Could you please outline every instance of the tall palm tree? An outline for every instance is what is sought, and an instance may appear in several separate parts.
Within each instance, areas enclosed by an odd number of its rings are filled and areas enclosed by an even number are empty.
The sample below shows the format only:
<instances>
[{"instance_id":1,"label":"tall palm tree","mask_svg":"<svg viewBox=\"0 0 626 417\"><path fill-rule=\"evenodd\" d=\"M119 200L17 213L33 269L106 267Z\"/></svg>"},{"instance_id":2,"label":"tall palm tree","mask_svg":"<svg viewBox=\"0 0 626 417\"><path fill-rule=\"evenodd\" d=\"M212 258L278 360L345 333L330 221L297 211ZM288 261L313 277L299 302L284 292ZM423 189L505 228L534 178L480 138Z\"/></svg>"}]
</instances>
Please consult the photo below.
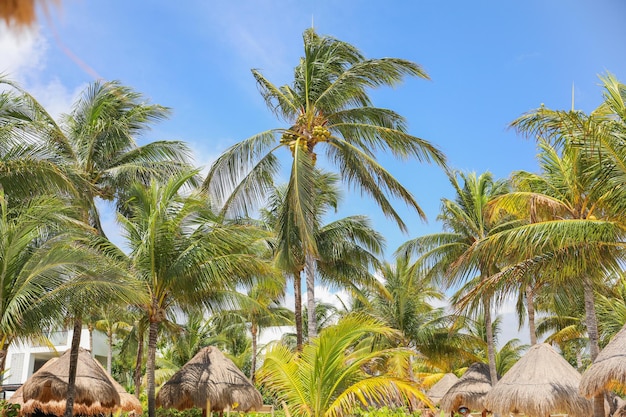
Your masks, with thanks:
<instances>
[{"instance_id":1,"label":"tall palm tree","mask_svg":"<svg viewBox=\"0 0 626 417\"><path fill-rule=\"evenodd\" d=\"M435 287L430 279L418 268L413 268L410 259L404 256L397 256L394 263L385 262L379 267L377 274L383 282L382 290L372 292L370 306L364 309L390 327L399 331L396 339L389 342L394 346L410 349L414 352L402 366L406 375L410 380L415 380L413 367L416 359L420 354L420 345L431 343L437 332L442 331L448 332L443 325L443 310L434 307L431 303L444 298L443 294Z\"/></svg>"},{"instance_id":2,"label":"tall palm tree","mask_svg":"<svg viewBox=\"0 0 626 417\"><path fill-rule=\"evenodd\" d=\"M70 244L75 235L72 225L72 208L59 198L42 196L30 199L17 206L10 205L3 189L0 186L0 353L0 376L3 372L8 348L12 342L21 338L36 339L42 328L55 324L51 319L57 316L55 308L49 304L44 305L39 301L57 289L65 282L66 278L83 259L80 252Z\"/></svg>"},{"instance_id":3,"label":"tall palm tree","mask_svg":"<svg viewBox=\"0 0 626 417\"><path fill-rule=\"evenodd\" d=\"M95 82L88 86L70 112L59 125L36 99L18 85L5 77L0 77L0 84L13 88L15 93L3 96L0 108L0 130L3 143L9 145L8 150L2 153L2 171L9 172L15 167L19 168L15 173L2 177L3 185L19 191L38 189L33 184L52 184L59 187L72 203L81 209L78 216L81 221L94 227L96 234L104 236L96 204L97 199L124 201L127 187L137 181L147 183L153 178L163 179L187 169L189 152L186 146L179 142L155 142L139 147L135 141L137 136L146 131L152 122L163 119L169 111L160 105L145 104L142 96L117 82ZM77 353L71 357L71 362L77 358ZM72 401L68 401L70 413Z\"/></svg>"},{"instance_id":4,"label":"tall palm tree","mask_svg":"<svg viewBox=\"0 0 626 417\"><path fill-rule=\"evenodd\" d=\"M508 191L508 183L501 180L495 181L489 172L478 175L474 173L449 172L449 179L456 192L455 200L442 199L442 208L438 219L443 222L444 232L416 238L403 244L397 251L407 256L413 254L418 256L416 263L428 269L430 275L438 279L448 288L457 286L473 274L477 274L476 280L481 281L497 272L499 267L496 258L467 263L461 262L473 249L476 244L487 237L501 226L490 219L487 208L490 201ZM495 344L491 325L492 293L488 290L480 294L476 301L481 301L474 306L482 308L484 316L488 349L488 359L492 384L497 381Z\"/></svg>"},{"instance_id":5,"label":"tall palm tree","mask_svg":"<svg viewBox=\"0 0 626 417\"><path fill-rule=\"evenodd\" d=\"M525 191L515 192L502 198L496 207L511 212L521 212L534 221L492 236L485 242L480 251L485 257L515 256L516 261L510 263L500 276L493 278L509 285L530 273L542 270L552 275L550 279L558 283L582 287L583 292L590 356L593 361L599 352L598 334L594 288L611 273L620 273L621 248L626 230L623 190L615 185L616 160L603 154L611 152L605 146L608 130L606 121L598 115L587 115L579 111L556 111L541 107L522 116L512 123L513 128L526 135L539 137L541 174L519 173L517 177L528 184ZM594 416L603 416L604 396L599 394L594 400Z\"/></svg>"},{"instance_id":6,"label":"tall palm tree","mask_svg":"<svg viewBox=\"0 0 626 417\"><path fill-rule=\"evenodd\" d=\"M313 238L318 249L318 255L309 271L314 270L321 282L333 287L356 289L363 286L374 287L379 283L370 272L379 266L378 258L384 247L384 237L372 228L369 219L364 216L351 216L323 224L323 216L331 209L336 209L340 200L340 194L337 185L337 177L333 174L315 170L316 218ZM297 344L299 350L302 345L303 335L301 319L302 315L300 294L301 290L300 274L304 268L305 255L300 251L302 240L297 227L291 222L290 250L303 262L286 271L294 276L295 312ZM282 221L293 222L291 215L286 219L279 216L287 200L287 189L283 187L272 188L267 207L263 211L264 220L274 231L284 227ZM313 288L315 284L312 274L307 274L307 311L316 311ZM309 338L315 337L317 330L316 316L309 314L307 317ZM280 241L277 245L280 252ZM279 251L276 256L281 256Z\"/></svg>"},{"instance_id":7,"label":"tall palm tree","mask_svg":"<svg viewBox=\"0 0 626 417\"><path fill-rule=\"evenodd\" d=\"M141 303L148 298L142 291L136 278L128 273L127 264L116 262L119 257L115 258L106 253L120 250L115 246L107 250L106 246L114 246L104 239L91 233L84 239L84 243L73 240L72 245L76 246L81 243L79 247L83 260L82 265L67 276L69 279L58 290L46 295L44 304L50 304L56 307L58 311L63 313L69 322L73 325L70 349L70 361L68 375L68 389L66 405L64 416L69 417L73 416L73 404L76 393L75 384L81 335L83 326L83 318L91 315L100 303L104 305L118 303Z\"/></svg>"},{"instance_id":8,"label":"tall palm tree","mask_svg":"<svg viewBox=\"0 0 626 417\"><path fill-rule=\"evenodd\" d=\"M287 326L293 324L293 312L285 307L281 307L278 302L283 295L284 287L284 283L277 280L272 280L272 282L263 282L251 288L247 291L247 300L243 301L238 309L221 311L216 318L223 322L228 322L231 324L245 324L250 333L251 337L251 351L250 378L254 383L256 374L256 366L258 351L258 339L260 331L265 328L273 326Z\"/></svg>"},{"instance_id":9,"label":"tall palm tree","mask_svg":"<svg viewBox=\"0 0 626 417\"><path fill-rule=\"evenodd\" d=\"M71 191L76 205L83 208L83 220L92 225L102 234L96 203L97 199L124 201L127 187L135 181L147 182L152 178L166 179L171 175L189 168L190 150L180 141L155 141L142 146L137 146L136 139L149 129L151 124L167 117L170 109L154 104L146 104L143 96L116 81L108 82L95 81L84 90L69 114L64 116L60 123L54 120L37 100L15 83L4 77L0 77L0 83L14 88L16 93L7 93L12 100L0 100L0 131L7 131L1 137L5 137L9 146L4 152L5 162L4 171L17 167L17 171L2 179L4 185L17 189L43 183L62 184L65 190Z\"/></svg>"},{"instance_id":10,"label":"tall palm tree","mask_svg":"<svg viewBox=\"0 0 626 417\"><path fill-rule=\"evenodd\" d=\"M129 256L132 270L143 283L143 287L150 300L146 303L138 305L149 320L148 358L147 364L148 408L150 417L155 416L155 383L154 379L156 348L159 327L165 322L167 314L177 308L183 308L188 305L201 305L210 309L225 301L225 297L234 293L238 282L254 282L253 278L268 275L274 271L269 264L257 256L259 244L267 237L266 233L247 225L222 223L214 214L204 194L192 193L183 197L181 192L197 172L193 171L172 178L164 184L153 183L148 187L138 183L128 191L130 198L123 210L124 215L119 217L130 252Z\"/></svg>"},{"instance_id":11,"label":"tall palm tree","mask_svg":"<svg viewBox=\"0 0 626 417\"><path fill-rule=\"evenodd\" d=\"M105 308L99 308L99 318L95 321L94 326L95 329L104 333L107 338L107 371L110 375L112 371L114 340L115 336L124 336L132 330L132 325L125 320L128 320L128 315L127 311L115 305L110 305Z\"/></svg>"},{"instance_id":12,"label":"tall palm tree","mask_svg":"<svg viewBox=\"0 0 626 417\"><path fill-rule=\"evenodd\" d=\"M262 204L265 196L279 170L278 149L288 149L292 157L286 196L279 215L278 244L278 260L283 270L302 271L307 262L307 275L312 275L308 285L310 291L314 272L314 261L319 255L315 234L315 226L318 219L316 201L315 170L319 149L325 150L328 162L336 167L345 182L373 198L385 214L395 220L402 230L406 231L405 223L393 207L389 198L399 198L424 218L423 212L413 197L376 159L376 151L388 151L401 160L414 157L421 161L432 161L442 166L446 163L443 154L430 143L407 133L404 118L390 110L373 107L367 90L371 88L396 85L406 76L428 77L420 66L409 61L395 58L366 59L356 47L329 36L320 36L311 28L304 32L304 54L296 67L291 85L276 86L255 69L253 73L264 99L272 111L286 123L284 127L268 130L236 144L224 152L212 166L204 182L205 187L223 203L225 209L246 213L251 203Z\"/></svg>"},{"instance_id":13,"label":"tall palm tree","mask_svg":"<svg viewBox=\"0 0 626 417\"><path fill-rule=\"evenodd\" d=\"M345 316L337 325L322 330L318 336L300 352L294 352L284 345L278 344L272 346L267 352L262 366L258 374L258 379L280 401L284 401L288 408L290 415L314 417L339 417L352 414L357 407L366 407L372 403L384 403L390 400L396 400L399 394L405 396L413 396L429 403L425 396L415 383L389 374L372 375L367 372L367 368L376 362L393 356L407 354L401 349L378 349L368 337L374 335L390 337L395 331L370 317L355 315Z\"/></svg>"}]
</instances>

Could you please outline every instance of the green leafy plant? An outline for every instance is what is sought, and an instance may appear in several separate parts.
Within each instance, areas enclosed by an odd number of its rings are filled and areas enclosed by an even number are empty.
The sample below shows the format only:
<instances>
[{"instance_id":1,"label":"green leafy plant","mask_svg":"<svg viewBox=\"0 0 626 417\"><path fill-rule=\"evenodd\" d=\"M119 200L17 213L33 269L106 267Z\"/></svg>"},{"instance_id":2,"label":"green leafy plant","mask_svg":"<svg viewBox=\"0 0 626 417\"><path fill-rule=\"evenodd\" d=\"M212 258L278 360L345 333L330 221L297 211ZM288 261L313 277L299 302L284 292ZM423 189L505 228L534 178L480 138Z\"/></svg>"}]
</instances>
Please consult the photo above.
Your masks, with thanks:
<instances>
[{"instance_id":1,"label":"green leafy plant","mask_svg":"<svg viewBox=\"0 0 626 417\"><path fill-rule=\"evenodd\" d=\"M3 417L17 417L19 413L20 407L20 405L9 402L5 400L0 400L0 415Z\"/></svg>"}]
</instances>

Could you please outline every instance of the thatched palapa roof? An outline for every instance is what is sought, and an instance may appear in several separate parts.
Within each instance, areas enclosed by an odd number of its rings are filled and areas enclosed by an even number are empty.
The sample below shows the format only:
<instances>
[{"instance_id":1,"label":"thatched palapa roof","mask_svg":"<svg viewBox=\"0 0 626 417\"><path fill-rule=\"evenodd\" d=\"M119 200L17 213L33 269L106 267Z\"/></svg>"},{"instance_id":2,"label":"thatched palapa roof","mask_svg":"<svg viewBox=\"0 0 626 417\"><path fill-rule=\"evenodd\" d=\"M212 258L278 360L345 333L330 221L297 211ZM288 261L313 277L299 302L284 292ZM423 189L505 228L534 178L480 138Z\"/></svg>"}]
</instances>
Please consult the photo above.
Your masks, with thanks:
<instances>
[{"instance_id":1,"label":"thatched palapa roof","mask_svg":"<svg viewBox=\"0 0 626 417\"><path fill-rule=\"evenodd\" d=\"M483 402L484 397L491 390L491 383L488 365L483 363L473 363L467 370L461 378L453 385L449 389L442 398L440 402L440 408L445 411L449 412L458 410L459 407L464 406L474 410L479 410L481 411L485 409Z\"/></svg>"},{"instance_id":2,"label":"thatched palapa roof","mask_svg":"<svg viewBox=\"0 0 626 417\"><path fill-rule=\"evenodd\" d=\"M43 9L44 13L48 13L48 4L58 4L61 0L0 0L0 20L4 20L7 25L19 28L28 27L34 25L36 21L36 7L39 6Z\"/></svg>"},{"instance_id":3,"label":"thatched palapa roof","mask_svg":"<svg viewBox=\"0 0 626 417\"><path fill-rule=\"evenodd\" d=\"M163 385L157 396L157 406L182 410L196 406L205 410L209 403L211 411L223 411L228 409L243 412L260 409L262 405L262 396L245 375L238 369L234 363L215 347L206 347L201 350Z\"/></svg>"},{"instance_id":4,"label":"thatched palapa roof","mask_svg":"<svg viewBox=\"0 0 626 417\"><path fill-rule=\"evenodd\" d=\"M578 394L578 387L581 376L565 359L548 344L543 343L532 346L524 356L503 376L486 396L484 400L485 405L490 411L504 415L523 413L529 417L543 417L553 414L565 413L572 417L586 417L593 414L591 402Z\"/></svg>"},{"instance_id":5,"label":"thatched palapa roof","mask_svg":"<svg viewBox=\"0 0 626 417\"><path fill-rule=\"evenodd\" d=\"M98 361L95 361L102 369L109 378L110 381L117 391L120 397L120 405L119 409L126 412L133 412L137 415L142 415L143 411L142 405L137 397L127 392L124 387L115 380L104 368Z\"/></svg>"},{"instance_id":6,"label":"thatched palapa roof","mask_svg":"<svg viewBox=\"0 0 626 417\"><path fill-rule=\"evenodd\" d=\"M451 373L447 373L427 391L427 395L435 405L439 404L442 398L455 383L459 381L459 378L455 374Z\"/></svg>"},{"instance_id":7,"label":"thatched palapa roof","mask_svg":"<svg viewBox=\"0 0 626 417\"><path fill-rule=\"evenodd\" d=\"M37 410L44 413L61 416L65 413L68 383L70 350L68 350L58 358L51 359L28 379L14 394L8 401L21 404L20 415L32 414ZM74 408L74 415L88 415L110 414L120 407L120 397L115 386L111 383L111 378L97 361L93 359L88 351L80 348L78 359Z\"/></svg>"},{"instance_id":8,"label":"thatched palapa roof","mask_svg":"<svg viewBox=\"0 0 626 417\"><path fill-rule=\"evenodd\" d=\"M609 390L612 384L616 383L622 385L626 385L626 324L610 341L597 357L591 366L583 373L580 384L579 389L580 394L588 398L593 397L603 391Z\"/></svg>"}]
</instances>

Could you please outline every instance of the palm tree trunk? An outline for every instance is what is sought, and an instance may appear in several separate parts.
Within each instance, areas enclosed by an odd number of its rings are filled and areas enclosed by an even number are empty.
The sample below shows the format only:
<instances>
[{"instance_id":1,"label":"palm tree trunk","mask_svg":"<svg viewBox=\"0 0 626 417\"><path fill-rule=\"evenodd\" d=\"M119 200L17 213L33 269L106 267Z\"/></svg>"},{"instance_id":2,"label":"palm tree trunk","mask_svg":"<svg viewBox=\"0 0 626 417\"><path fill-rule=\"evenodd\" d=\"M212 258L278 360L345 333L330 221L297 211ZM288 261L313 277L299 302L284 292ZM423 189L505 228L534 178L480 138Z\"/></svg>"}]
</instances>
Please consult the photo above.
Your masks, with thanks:
<instances>
[{"instance_id":1,"label":"palm tree trunk","mask_svg":"<svg viewBox=\"0 0 626 417\"><path fill-rule=\"evenodd\" d=\"M305 265L306 271L307 306L308 339L311 340L317 336L316 304L315 299L315 258L309 253L306 257Z\"/></svg>"},{"instance_id":2,"label":"palm tree trunk","mask_svg":"<svg viewBox=\"0 0 626 417\"><path fill-rule=\"evenodd\" d=\"M155 379L155 370L156 348L157 340L158 322L151 320L149 330L148 353L146 373L147 373L147 383L148 405L148 417L156 417Z\"/></svg>"},{"instance_id":3,"label":"palm tree trunk","mask_svg":"<svg viewBox=\"0 0 626 417\"><path fill-rule=\"evenodd\" d=\"M93 324L91 323L88 324L89 338L89 347L90 353L92 357L96 357L95 356L93 348L93 329L94 331Z\"/></svg>"},{"instance_id":4,"label":"palm tree trunk","mask_svg":"<svg viewBox=\"0 0 626 417\"><path fill-rule=\"evenodd\" d=\"M527 307L528 317L530 336L530 343L532 347L537 343L536 328L535 318L534 299L534 292L533 287L529 285L526 288L526 293Z\"/></svg>"},{"instance_id":5,"label":"palm tree trunk","mask_svg":"<svg viewBox=\"0 0 626 417\"><path fill-rule=\"evenodd\" d=\"M589 346L590 358L593 364L600 351L599 344L599 339L597 318L595 310L595 305L593 284L589 276L585 275L583 279L584 299L587 331L589 339ZM594 397L594 417L604 417L604 393L600 393Z\"/></svg>"},{"instance_id":6,"label":"palm tree trunk","mask_svg":"<svg viewBox=\"0 0 626 417\"><path fill-rule=\"evenodd\" d=\"M143 350L144 344L143 340L144 336L144 332L140 328L139 322L137 325L137 351L136 362L133 377L135 388L135 395L139 400L141 389L141 372L143 360Z\"/></svg>"},{"instance_id":7,"label":"palm tree trunk","mask_svg":"<svg viewBox=\"0 0 626 417\"><path fill-rule=\"evenodd\" d=\"M252 352L250 378L253 383L255 382L256 359L257 353L257 343L258 329L255 323L251 323L251 337L252 339L251 344Z\"/></svg>"},{"instance_id":8,"label":"palm tree trunk","mask_svg":"<svg viewBox=\"0 0 626 417\"><path fill-rule=\"evenodd\" d=\"M485 321L488 356L489 367L490 375L492 386L496 384L498 380L496 367L495 352L495 345L492 325L491 310L491 299L489 295L485 295L483 299L484 305L484 317Z\"/></svg>"},{"instance_id":9,"label":"palm tree trunk","mask_svg":"<svg viewBox=\"0 0 626 417\"><path fill-rule=\"evenodd\" d=\"M302 311L301 276L301 272L299 271L294 273L294 299L295 297L294 313L296 332L296 347L298 351L301 351L303 346Z\"/></svg>"},{"instance_id":10,"label":"palm tree trunk","mask_svg":"<svg viewBox=\"0 0 626 417\"><path fill-rule=\"evenodd\" d=\"M113 335L112 331L109 331L107 335L108 337L108 342L107 363L107 370L110 375L112 371L112 353Z\"/></svg>"},{"instance_id":11,"label":"palm tree trunk","mask_svg":"<svg viewBox=\"0 0 626 417\"><path fill-rule=\"evenodd\" d=\"M66 403L66 407L64 417L72 417L73 413L73 408L76 388L75 384L76 380L78 358L79 352L80 342L82 327L82 320L79 318L75 318L71 344L69 370L68 377L68 383Z\"/></svg>"},{"instance_id":12,"label":"palm tree trunk","mask_svg":"<svg viewBox=\"0 0 626 417\"><path fill-rule=\"evenodd\" d=\"M3 340L5 341L2 346L0 350L0 384L2 384L4 379L5 367L6 363L6 359L8 352L8 350L10 343L6 340L11 339L4 335Z\"/></svg>"}]
</instances>

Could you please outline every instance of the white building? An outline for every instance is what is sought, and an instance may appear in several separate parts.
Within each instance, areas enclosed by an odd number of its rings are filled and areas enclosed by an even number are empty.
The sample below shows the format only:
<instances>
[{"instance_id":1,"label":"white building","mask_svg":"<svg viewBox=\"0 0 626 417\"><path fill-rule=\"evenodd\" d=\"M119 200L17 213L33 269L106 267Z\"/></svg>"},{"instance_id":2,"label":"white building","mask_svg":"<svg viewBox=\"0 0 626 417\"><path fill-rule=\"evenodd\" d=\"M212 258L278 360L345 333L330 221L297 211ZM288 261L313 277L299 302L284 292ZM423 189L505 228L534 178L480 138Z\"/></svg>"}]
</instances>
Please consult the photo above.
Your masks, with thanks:
<instances>
[{"instance_id":1,"label":"white building","mask_svg":"<svg viewBox=\"0 0 626 417\"><path fill-rule=\"evenodd\" d=\"M5 367L6 370L4 375L2 384L6 386L18 386L22 384L47 361L52 358L59 356L71 347L72 334L72 330L63 330L50 332L46 334L52 346L45 344L13 343L9 346ZM108 347L104 333L97 331L93 331L93 353L95 358L106 367L106 362ZM80 347L90 350L89 330L84 327L81 334Z\"/></svg>"}]
</instances>

